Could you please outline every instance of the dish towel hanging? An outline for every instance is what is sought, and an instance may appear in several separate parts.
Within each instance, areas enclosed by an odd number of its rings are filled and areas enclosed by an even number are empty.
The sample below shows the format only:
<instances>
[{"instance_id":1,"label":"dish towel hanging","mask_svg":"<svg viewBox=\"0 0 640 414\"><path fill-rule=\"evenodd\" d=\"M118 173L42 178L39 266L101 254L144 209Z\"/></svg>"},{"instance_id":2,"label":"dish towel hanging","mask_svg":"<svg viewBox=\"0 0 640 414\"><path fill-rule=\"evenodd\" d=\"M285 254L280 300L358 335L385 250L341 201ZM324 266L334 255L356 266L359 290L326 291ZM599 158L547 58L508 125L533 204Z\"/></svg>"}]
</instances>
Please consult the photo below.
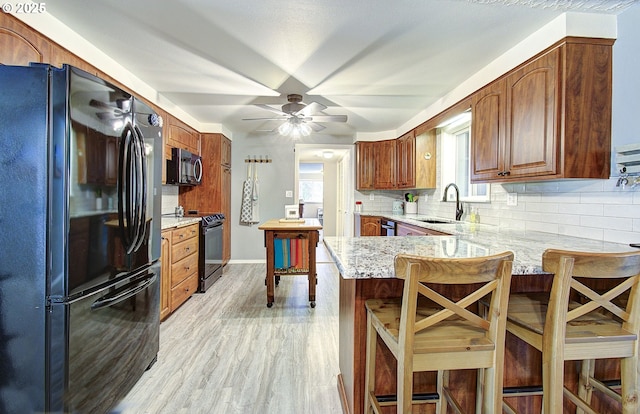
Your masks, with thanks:
<instances>
[{"instance_id":1,"label":"dish towel hanging","mask_svg":"<svg viewBox=\"0 0 640 414\"><path fill-rule=\"evenodd\" d=\"M252 200L253 186L251 170L252 164L249 162L247 170L247 179L243 182L243 187L240 222L247 224L252 224L252 208L253 204Z\"/></svg>"},{"instance_id":2,"label":"dish towel hanging","mask_svg":"<svg viewBox=\"0 0 640 414\"><path fill-rule=\"evenodd\" d=\"M253 168L253 175L254 173L253 182L251 200L251 206L252 204L251 213L252 213L251 218L252 223L258 223L260 219L259 218L259 197L258 174L258 165L256 164Z\"/></svg>"}]
</instances>

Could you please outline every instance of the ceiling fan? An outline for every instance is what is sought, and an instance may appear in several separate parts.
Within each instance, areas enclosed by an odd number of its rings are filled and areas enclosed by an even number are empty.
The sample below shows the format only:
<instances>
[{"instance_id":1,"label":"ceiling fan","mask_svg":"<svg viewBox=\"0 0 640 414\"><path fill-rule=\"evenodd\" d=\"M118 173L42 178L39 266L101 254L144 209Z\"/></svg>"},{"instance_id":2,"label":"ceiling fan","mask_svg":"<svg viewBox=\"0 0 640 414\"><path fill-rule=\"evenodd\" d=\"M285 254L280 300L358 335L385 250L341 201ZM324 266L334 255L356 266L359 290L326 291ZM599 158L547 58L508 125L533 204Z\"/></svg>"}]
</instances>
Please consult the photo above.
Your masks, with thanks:
<instances>
[{"instance_id":1,"label":"ceiling fan","mask_svg":"<svg viewBox=\"0 0 640 414\"><path fill-rule=\"evenodd\" d=\"M282 135L301 135L308 136L312 130L316 132L323 130L325 126L318 124L328 122L347 122L347 115L327 115L321 112L328 107L317 102L313 102L307 105L302 102L302 96L298 94L289 94L287 97L288 103L283 105L281 110L262 104L255 105L278 115L274 117L252 118L246 118L242 120L268 120L285 121L276 130Z\"/></svg>"}]
</instances>

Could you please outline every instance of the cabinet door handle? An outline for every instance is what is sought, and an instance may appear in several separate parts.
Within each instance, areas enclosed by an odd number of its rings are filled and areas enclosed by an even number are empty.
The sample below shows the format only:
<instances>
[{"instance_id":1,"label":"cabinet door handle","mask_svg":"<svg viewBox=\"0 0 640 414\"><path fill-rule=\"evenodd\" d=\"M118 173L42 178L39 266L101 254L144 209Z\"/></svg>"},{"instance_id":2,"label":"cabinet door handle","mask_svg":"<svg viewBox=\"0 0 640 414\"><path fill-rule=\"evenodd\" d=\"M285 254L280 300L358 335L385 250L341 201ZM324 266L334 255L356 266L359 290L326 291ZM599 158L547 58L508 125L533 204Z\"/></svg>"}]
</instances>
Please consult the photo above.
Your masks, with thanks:
<instances>
[{"instance_id":1,"label":"cabinet door handle","mask_svg":"<svg viewBox=\"0 0 640 414\"><path fill-rule=\"evenodd\" d=\"M190 247L186 247L185 249L185 253L186 251L187 253L190 251Z\"/></svg>"}]
</instances>

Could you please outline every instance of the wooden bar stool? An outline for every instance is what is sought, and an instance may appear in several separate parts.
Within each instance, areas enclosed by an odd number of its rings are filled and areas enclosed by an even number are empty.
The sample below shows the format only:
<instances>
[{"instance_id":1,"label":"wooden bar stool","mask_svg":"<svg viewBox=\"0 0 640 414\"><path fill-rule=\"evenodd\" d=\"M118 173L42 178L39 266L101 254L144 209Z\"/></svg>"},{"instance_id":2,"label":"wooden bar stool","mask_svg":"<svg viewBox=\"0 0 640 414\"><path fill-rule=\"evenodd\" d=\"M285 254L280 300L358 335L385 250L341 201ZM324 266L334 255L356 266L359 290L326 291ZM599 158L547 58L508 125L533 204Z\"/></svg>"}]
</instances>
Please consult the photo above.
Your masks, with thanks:
<instances>
[{"instance_id":1,"label":"wooden bar stool","mask_svg":"<svg viewBox=\"0 0 640 414\"><path fill-rule=\"evenodd\" d=\"M621 403L623 414L639 413L638 392L638 333L640 326L640 297L638 285L640 274L640 252L618 253L589 253L549 249L543 253L543 270L555 274L550 294L512 294L509 300L507 330L530 345L542 352L543 400L543 413L563 413L564 405L563 396L578 406L578 413L597 413L590 406L591 390L595 387ZM621 362L621 396L601 382L593 378L593 359L619 358ZM580 377L577 395L564 385L564 360L582 361L582 373ZM589 279L606 279L608 287L604 289L593 289L587 286ZM514 409L505 402L505 411L515 413Z\"/></svg>"},{"instance_id":2,"label":"wooden bar stool","mask_svg":"<svg viewBox=\"0 0 640 414\"><path fill-rule=\"evenodd\" d=\"M483 413L497 413L501 411L503 372L505 327L506 322L505 313L500 309L506 309L511 278L513 253L507 252L493 256L461 259L421 257L401 254L395 257L395 276L404 280L403 297L393 299L371 299L366 302L368 324L367 333L365 386L365 412L369 413L373 409L377 414L386 403L381 403L375 394L375 364L377 335L381 338L397 360L397 413L410 413L413 405L413 372L428 371L437 371L437 400L428 402L435 402L437 413L446 413L448 404L459 414L462 410L449 391L448 370L478 369L483 378L479 383L483 384L482 397L477 399ZM465 287L473 293L455 301L429 287L429 283L443 285L458 285L452 291ZM479 299L489 296L489 316L486 320L477 314Z\"/></svg>"}]
</instances>

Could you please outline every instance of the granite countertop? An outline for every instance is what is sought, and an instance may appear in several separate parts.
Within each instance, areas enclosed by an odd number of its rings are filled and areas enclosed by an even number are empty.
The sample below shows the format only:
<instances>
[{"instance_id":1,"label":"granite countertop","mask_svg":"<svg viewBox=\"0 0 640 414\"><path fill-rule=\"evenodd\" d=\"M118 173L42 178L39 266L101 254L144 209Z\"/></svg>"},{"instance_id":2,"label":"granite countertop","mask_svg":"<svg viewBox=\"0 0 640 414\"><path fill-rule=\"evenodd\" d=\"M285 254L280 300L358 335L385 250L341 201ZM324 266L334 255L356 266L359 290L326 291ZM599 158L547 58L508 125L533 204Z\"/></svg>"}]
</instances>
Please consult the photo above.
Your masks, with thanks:
<instances>
[{"instance_id":1,"label":"granite countertop","mask_svg":"<svg viewBox=\"0 0 640 414\"><path fill-rule=\"evenodd\" d=\"M366 215L379 216L450 234L450 236L415 236L393 237L379 236L357 237L324 237L324 242L344 279L362 278L394 278L393 259L399 253L436 257L471 257L491 255L507 251L514 252L513 274L518 275L542 273L541 258L545 249L552 248L583 251L606 252L638 251L628 245L532 231L501 229L495 226L462 222L454 222L450 224L429 224L417 220L436 217L417 215L397 215L381 213L367 213Z\"/></svg>"},{"instance_id":2,"label":"granite countertop","mask_svg":"<svg viewBox=\"0 0 640 414\"><path fill-rule=\"evenodd\" d=\"M162 217L161 222L161 229L163 230L172 228L176 228L185 226L200 222L202 217Z\"/></svg>"}]
</instances>

